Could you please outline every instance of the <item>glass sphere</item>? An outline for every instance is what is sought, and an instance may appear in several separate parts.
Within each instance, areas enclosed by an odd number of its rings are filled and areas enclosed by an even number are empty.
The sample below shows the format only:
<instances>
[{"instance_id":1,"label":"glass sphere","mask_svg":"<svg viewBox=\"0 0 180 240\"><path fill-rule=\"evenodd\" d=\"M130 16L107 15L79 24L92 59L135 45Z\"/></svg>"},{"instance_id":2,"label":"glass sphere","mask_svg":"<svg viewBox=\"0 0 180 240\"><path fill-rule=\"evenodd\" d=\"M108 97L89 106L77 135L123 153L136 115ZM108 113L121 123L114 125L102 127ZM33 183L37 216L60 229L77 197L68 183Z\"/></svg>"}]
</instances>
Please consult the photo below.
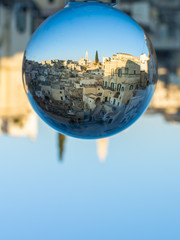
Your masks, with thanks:
<instances>
[{"instance_id":1,"label":"glass sphere","mask_svg":"<svg viewBox=\"0 0 180 240\"><path fill-rule=\"evenodd\" d=\"M122 131L128 127L138 119L147 108L153 95L157 78L157 65L155 52L149 39L141 27L127 15L107 4L95 2L71 3L65 8L49 18L36 30L29 43L25 52L23 66L23 74L24 86L29 99L34 109L41 118L54 129L61 133L75 137L90 139L107 137Z\"/></svg>"}]
</instances>

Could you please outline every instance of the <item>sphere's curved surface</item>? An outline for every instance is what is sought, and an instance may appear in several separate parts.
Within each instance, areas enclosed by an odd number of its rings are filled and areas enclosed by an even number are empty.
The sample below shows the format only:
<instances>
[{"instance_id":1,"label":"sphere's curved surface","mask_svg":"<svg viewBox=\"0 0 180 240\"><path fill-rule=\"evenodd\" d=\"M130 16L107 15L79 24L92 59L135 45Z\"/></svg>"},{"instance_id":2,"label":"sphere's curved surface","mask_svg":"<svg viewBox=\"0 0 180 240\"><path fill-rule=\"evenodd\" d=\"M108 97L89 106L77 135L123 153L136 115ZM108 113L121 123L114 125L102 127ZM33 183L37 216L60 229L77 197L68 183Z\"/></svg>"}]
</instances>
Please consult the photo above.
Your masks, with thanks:
<instances>
[{"instance_id":1,"label":"sphere's curved surface","mask_svg":"<svg viewBox=\"0 0 180 240\"><path fill-rule=\"evenodd\" d=\"M157 65L155 53L150 41L142 29L129 17L120 11L101 3L93 2L72 4L46 20L37 30L32 37L27 47L24 58L23 71L24 86L30 101L33 107L38 114L45 122L58 131L64 134L80 138L100 138L109 136L124 130L137 120L140 116L147 108L153 95L157 78Z\"/></svg>"}]
</instances>

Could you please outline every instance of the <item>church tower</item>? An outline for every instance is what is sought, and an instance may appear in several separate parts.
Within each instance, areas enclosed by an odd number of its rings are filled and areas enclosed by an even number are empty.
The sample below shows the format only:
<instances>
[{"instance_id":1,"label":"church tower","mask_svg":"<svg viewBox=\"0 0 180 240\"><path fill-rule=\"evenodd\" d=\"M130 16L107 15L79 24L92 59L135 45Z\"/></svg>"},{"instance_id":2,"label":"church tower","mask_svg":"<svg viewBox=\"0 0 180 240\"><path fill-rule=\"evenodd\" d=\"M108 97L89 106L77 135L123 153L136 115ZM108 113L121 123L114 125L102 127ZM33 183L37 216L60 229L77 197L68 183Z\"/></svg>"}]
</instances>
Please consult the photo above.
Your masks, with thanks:
<instances>
[{"instance_id":1,"label":"church tower","mask_svg":"<svg viewBox=\"0 0 180 240\"><path fill-rule=\"evenodd\" d=\"M88 51L86 51L85 60L89 61L88 60Z\"/></svg>"}]
</instances>

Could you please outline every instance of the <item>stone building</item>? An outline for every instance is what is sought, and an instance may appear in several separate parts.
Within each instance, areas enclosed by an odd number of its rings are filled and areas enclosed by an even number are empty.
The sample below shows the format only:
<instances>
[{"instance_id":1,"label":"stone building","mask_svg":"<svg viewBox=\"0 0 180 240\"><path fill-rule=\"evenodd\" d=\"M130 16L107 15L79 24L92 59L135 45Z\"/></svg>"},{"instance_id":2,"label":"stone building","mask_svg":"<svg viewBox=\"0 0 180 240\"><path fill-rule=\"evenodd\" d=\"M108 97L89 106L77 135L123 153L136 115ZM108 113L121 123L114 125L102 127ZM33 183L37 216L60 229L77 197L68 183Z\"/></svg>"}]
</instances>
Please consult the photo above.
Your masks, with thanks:
<instances>
[{"instance_id":1,"label":"stone building","mask_svg":"<svg viewBox=\"0 0 180 240\"><path fill-rule=\"evenodd\" d=\"M63 88L62 90L59 86L59 88L54 86L53 88L52 86L52 98L57 101L64 101L65 99L65 93Z\"/></svg>"},{"instance_id":2,"label":"stone building","mask_svg":"<svg viewBox=\"0 0 180 240\"><path fill-rule=\"evenodd\" d=\"M23 137L27 136L32 139L36 138L37 132L37 117L30 104L23 88L21 66L22 68L22 64L23 54L19 53L11 57L4 57L0 59L0 134L5 133L14 136Z\"/></svg>"},{"instance_id":3,"label":"stone building","mask_svg":"<svg viewBox=\"0 0 180 240\"><path fill-rule=\"evenodd\" d=\"M147 74L148 66L148 58L147 56L146 58L144 53L143 56L139 58L138 57L127 54L121 53L117 53L117 55L113 55L112 59L106 59L104 63L105 67L104 76L104 80L103 85L105 89L109 89L111 90L109 94L109 96L105 96L106 94L103 95L106 97L105 101L109 101L112 104L118 106L122 104L127 104L128 102L135 93L136 90L140 88L146 88L147 84L148 72ZM142 58L144 62L141 69L141 58Z\"/></svg>"}]
</instances>

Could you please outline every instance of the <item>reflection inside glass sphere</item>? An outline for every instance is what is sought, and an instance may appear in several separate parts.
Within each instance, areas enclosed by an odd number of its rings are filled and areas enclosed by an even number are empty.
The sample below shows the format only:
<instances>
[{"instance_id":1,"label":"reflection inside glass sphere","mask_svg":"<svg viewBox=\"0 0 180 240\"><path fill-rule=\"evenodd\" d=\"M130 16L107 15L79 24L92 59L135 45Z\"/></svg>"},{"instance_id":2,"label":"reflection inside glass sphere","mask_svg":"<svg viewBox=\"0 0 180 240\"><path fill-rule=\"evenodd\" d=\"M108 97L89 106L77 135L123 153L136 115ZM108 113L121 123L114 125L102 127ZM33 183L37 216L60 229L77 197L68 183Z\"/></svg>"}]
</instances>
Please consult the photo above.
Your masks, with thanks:
<instances>
[{"instance_id":1,"label":"reflection inside glass sphere","mask_svg":"<svg viewBox=\"0 0 180 240\"><path fill-rule=\"evenodd\" d=\"M95 2L73 4L46 20L38 29L33 36L25 52L23 68L24 84L28 97L33 107L40 117L47 123L61 133L80 138L100 138L109 136L119 132L125 129L135 122L146 109L152 97L157 79L157 66L155 53L150 41L143 31L133 20L123 13L104 4Z\"/></svg>"}]
</instances>

